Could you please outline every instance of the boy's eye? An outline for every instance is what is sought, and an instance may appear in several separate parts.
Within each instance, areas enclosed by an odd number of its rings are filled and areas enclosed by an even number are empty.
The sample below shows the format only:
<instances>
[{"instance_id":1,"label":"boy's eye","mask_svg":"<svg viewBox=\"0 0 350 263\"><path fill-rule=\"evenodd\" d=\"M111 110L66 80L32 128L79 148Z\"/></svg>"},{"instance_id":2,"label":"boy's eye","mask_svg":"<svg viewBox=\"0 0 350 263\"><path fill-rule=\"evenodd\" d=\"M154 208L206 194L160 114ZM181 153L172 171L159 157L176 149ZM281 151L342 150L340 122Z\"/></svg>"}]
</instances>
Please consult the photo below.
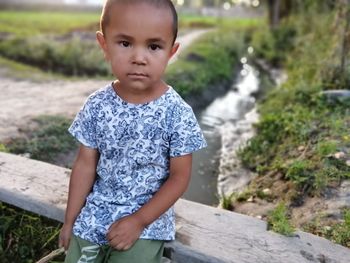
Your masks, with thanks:
<instances>
[{"instance_id":1,"label":"boy's eye","mask_svg":"<svg viewBox=\"0 0 350 263\"><path fill-rule=\"evenodd\" d=\"M130 43L126 41L120 41L119 44L123 47L129 47L130 45Z\"/></svg>"},{"instance_id":2,"label":"boy's eye","mask_svg":"<svg viewBox=\"0 0 350 263\"><path fill-rule=\"evenodd\" d=\"M156 44L152 44L148 47L153 51L160 49L162 48L158 45Z\"/></svg>"}]
</instances>

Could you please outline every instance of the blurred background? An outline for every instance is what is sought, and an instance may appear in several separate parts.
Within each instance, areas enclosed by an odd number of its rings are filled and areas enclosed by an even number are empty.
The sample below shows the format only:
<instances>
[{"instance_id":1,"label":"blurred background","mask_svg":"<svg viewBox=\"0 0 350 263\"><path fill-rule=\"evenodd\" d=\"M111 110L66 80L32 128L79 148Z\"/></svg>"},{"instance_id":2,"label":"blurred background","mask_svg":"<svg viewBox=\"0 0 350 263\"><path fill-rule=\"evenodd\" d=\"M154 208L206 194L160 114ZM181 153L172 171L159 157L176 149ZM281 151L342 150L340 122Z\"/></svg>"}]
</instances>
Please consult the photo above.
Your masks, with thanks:
<instances>
[{"instance_id":1,"label":"blurred background","mask_svg":"<svg viewBox=\"0 0 350 263\"><path fill-rule=\"evenodd\" d=\"M225 0L174 0L179 16L179 41L182 47L175 60L169 64L165 78L193 108L208 142L208 148L195 154L191 183L183 198L193 201L253 216L267 221L274 231L288 235L297 228L322 236L344 246L350 247L350 138L349 134L350 122L350 0ZM95 33L99 28L99 18L103 2L96 0L0 0L0 151L11 153L65 167L71 168L78 145L66 131L88 94L112 81L113 77L95 40ZM0 262L34 262L56 248L60 223L4 203L0 201ZM57 257L55 262L62 262L62 257Z\"/></svg>"}]
</instances>

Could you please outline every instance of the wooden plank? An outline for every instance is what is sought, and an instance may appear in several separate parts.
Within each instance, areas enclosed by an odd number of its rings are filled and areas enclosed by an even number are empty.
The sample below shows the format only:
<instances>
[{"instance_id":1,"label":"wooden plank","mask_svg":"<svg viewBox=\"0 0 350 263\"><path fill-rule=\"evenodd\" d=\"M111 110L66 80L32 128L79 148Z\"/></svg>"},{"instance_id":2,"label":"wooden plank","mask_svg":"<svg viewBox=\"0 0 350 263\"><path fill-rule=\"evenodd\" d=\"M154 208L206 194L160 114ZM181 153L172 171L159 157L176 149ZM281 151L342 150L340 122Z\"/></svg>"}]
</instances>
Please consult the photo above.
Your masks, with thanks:
<instances>
[{"instance_id":1,"label":"wooden plank","mask_svg":"<svg viewBox=\"0 0 350 263\"><path fill-rule=\"evenodd\" d=\"M24 209L59 221L63 221L67 197L70 170L46 163L10 154L0 153L0 200Z\"/></svg>"},{"instance_id":2,"label":"wooden plank","mask_svg":"<svg viewBox=\"0 0 350 263\"><path fill-rule=\"evenodd\" d=\"M218 263L226 262L253 263L296 263L322 262L327 263L350 263L350 249L334 244L327 240L304 232L298 231L294 237L286 237L266 230L266 223L259 219L180 199L175 205L177 224L177 229L176 241L167 244L166 253L172 258L172 262L197 263L205 262ZM0 200L62 222L66 203L70 170L45 163L5 153L0 153Z\"/></svg>"},{"instance_id":3,"label":"wooden plank","mask_svg":"<svg viewBox=\"0 0 350 263\"><path fill-rule=\"evenodd\" d=\"M177 234L177 239L180 243L189 247L193 250L212 255L225 262L256 263L279 263L284 262L296 263L307 262L350 263L350 249L335 244L323 238L300 231L296 232L294 237L287 237L267 230L266 222L255 218L244 215L223 210L184 200L176 204L176 212L178 220L177 225L180 228Z\"/></svg>"}]
</instances>

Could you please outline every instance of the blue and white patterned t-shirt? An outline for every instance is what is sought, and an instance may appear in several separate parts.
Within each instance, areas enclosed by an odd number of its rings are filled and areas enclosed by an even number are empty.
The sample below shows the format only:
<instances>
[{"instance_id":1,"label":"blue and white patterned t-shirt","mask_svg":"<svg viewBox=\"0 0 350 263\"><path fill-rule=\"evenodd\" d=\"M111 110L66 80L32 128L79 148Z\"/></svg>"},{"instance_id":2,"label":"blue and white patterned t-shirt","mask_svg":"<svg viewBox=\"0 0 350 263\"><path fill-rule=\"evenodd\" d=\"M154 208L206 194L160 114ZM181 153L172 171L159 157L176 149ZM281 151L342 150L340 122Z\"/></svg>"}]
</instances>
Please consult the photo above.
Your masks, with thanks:
<instances>
[{"instance_id":1,"label":"blue and white patterned t-shirt","mask_svg":"<svg viewBox=\"0 0 350 263\"><path fill-rule=\"evenodd\" d=\"M89 96L83 107L77 115L68 131L83 145L99 150L100 156L96 171L97 177L92 190L73 227L73 233L81 238L97 244L107 244L106 233L112 223L123 217L135 212L152 198L169 176L169 170L170 158L189 154L206 146L205 140L192 110L190 106L170 87L165 94L153 101L143 104L133 104L123 101L115 92L111 84ZM172 207L154 222L145 228L140 237L141 239L171 240L175 239L175 221L173 208Z\"/></svg>"}]
</instances>

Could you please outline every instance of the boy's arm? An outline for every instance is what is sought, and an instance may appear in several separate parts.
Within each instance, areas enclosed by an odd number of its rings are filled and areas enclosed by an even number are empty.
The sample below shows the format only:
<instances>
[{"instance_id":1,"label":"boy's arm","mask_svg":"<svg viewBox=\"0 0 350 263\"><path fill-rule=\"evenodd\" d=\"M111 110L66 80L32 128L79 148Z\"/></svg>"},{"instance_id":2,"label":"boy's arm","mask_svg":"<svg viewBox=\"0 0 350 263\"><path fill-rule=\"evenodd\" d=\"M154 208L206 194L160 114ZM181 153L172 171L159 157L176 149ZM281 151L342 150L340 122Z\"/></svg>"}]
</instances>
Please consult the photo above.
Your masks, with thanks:
<instances>
[{"instance_id":1,"label":"boy's arm","mask_svg":"<svg viewBox=\"0 0 350 263\"><path fill-rule=\"evenodd\" d=\"M99 157L98 150L89 148L83 145L81 145L76 159L74 163L70 179L68 197L67 206L65 216L64 224L61 230L59 241L59 246L64 246L65 250L69 249L68 248L69 242L72 230L73 225L81 209L85 203L86 197L90 193L96 177L96 168Z\"/></svg>"},{"instance_id":2,"label":"boy's arm","mask_svg":"<svg viewBox=\"0 0 350 263\"><path fill-rule=\"evenodd\" d=\"M107 237L111 246L118 250L128 250L138 238L145 227L150 224L158 218L172 206L181 196L186 190L190 180L192 163L192 154L178 157L174 157L170 159L170 173L169 177L156 194L152 197L150 201L140 208L138 211L131 215L123 218L114 223L110 228Z\"/></svg>"}]
</instances>

